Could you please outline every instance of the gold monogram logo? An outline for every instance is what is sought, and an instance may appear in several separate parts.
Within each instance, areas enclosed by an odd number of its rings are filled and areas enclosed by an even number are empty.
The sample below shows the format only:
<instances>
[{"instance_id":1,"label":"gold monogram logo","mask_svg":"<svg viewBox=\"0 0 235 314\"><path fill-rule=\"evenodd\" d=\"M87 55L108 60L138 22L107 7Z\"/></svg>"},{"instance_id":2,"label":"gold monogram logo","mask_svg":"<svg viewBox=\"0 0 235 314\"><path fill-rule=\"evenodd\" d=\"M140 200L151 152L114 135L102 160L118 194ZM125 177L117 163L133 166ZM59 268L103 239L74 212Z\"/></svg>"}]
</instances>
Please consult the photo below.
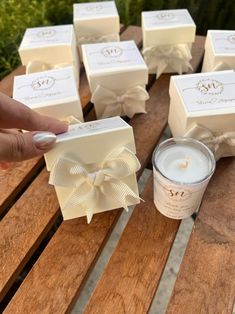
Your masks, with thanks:
<instances>
[{"instance_id":1,"label":"gold monogram logo","mask_svg":"<svg viewBox=\"0 0 235 314\"><path fill-rule=\"evenodd\" d=\"M235 33L227 37L227 39L230 43L235 44Z\"/></svg>"},{"instance_id":2,"label":"gold monogram logo","mask_svg":"<svg viewBox=\"0 0 235 314\"><path fill-rule=\"evenodd\" d=\"M109 46L104 48L101 50L101 54L102 53L104 57L113 58L118 57L122 55L123 51L120 47L116 46Z\"/></svg>"},{"instance_id":3,"label":"gold monogram logo","mask_svg":"<svg viewBox=\"0 0 235 314\"><path fill-rule=\"evenodd\" d=\"M55 36L56 32L56 30L52 29L46 29L48 30L43 30L37 33L37 36L41 38L51 38Z\"/></svg>"},{"instance_id":4,"label":"gold monogram logo","mask_svg":"<svg viewBox=\"0 0 235 314\"><path fill-rule=\"evenodd\" d=\"M102 10L103 8L104 7L100 4L96 4L98 5L89 5L91 6L88 5L85 9L89 12L97 12Z\"/></svg>"},{"instance_id":5,"label":"gold monogram logo","mask_svg":"<svg viewBox=\"0 0 235 314\"><path fill-rule=\"evenodd\" d=\"M196 87L202 94L207 95L217 95L222 93L224 89L224 87L222 83L217 80L211 79L202 79L204 80L200 80L197 84Z\"/></svg>"},{"instance_id":6,"label":"gold monogram logo","mask_svg":"<svg viewBox=\"0 0 235 314\"><path fill-rule=\"evenodd\" d=\"M38 90L47 90L51 88L55 83L55 79L53 77L49 76L43 76L41 77L40 77L33 81L31 85L32 89L37 91Z\"/></svg>"},{"instance_id":7,"label":"gold monogram logo","mask_svg":"<svg viewBox=\"0 0 235 314\"><path fill-rule=\"evenodd\" d=\"M174 19L175 15L173 13L167 12L163 12L158 14L157 13L156 17L161 20L168 20L166 21Z\"/></svg>"},{"instance_id":8,"label":"gold monogram logo","mask_svg":"<svg viewBox=\"0 0 235 314\"><path fill-rule=\"evenodd\" d=\"M177 188L177 190L173 188L169 189L166 189L167 193L169 198L175 201L184 201L188 199L192 196L192 193L188 190Z\"/></svg>"}]
</instances>

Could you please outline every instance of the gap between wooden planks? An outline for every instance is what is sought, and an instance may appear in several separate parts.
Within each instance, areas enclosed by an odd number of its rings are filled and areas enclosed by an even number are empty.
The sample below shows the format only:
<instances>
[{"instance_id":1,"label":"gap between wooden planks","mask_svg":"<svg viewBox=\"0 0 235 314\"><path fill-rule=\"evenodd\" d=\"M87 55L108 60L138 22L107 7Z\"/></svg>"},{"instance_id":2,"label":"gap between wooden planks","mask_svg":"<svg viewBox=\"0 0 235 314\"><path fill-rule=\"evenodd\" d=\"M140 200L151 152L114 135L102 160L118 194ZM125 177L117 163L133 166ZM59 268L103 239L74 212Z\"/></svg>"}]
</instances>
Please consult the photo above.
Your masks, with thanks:
<instances>
[{"instance_id":1,"label":"gap between wooden planks","mask_svg":"<svg viewBox=\"0 0 235 314\"><path fill-rule=\"evenodd\" d=\"M41 311L63 313L72 307L97 257L115 224L120 214L121 210L116 210L110 212L97 215L89 226L86 225L85 219L80 219L63 222L59 229L48 245L7 308L6 313L14 312L15 308L23 310L27 314L32 308L34 312ZM151 97L147 104L148 115L137 115L131 122L134 128L137 146L137 154L142 163L142 166L146 164L151 157L152 152L165 126L167 121L169 97L168 90L169 75L163 75L161 79L156 82L150 91ZM194 53L195 65L200 63L203 50L201 46L197 54ZM195 44L195 48L201 45L201 40ZM142 144L142 136L145 135L145 140Z\"/></svg>"},{"instance_id":2,"label":"gap between wooden planks","mask_svg":"<svg viewBox=\"0 0 235 314\"><path fill-rule=\"evenodd\" d=\"M39 213L37 217L28 214L28 206L24 206L25 199L32 195L37 194L37 189L41 189L41 184L48 186L48 175L45 170L39 174L45 164L43 158L39 157L19 163L15 163L9 170L0 172L0 214L4 215L11 206L13 206L10 212L0 224L3 236L0 240L0 246L3 252L1 261L4 271L0 276L0 300L2 299L20 272L49 230L49 226L52 226L58 216L59 208L57 201L54 202L54 206L52 212L48 209L48 215L41 220ZM15 75L20 75L25 73L25 67L21 66L0 82L0 91L10 96L12 95L13 85L13 79ZM83 110L89 106L90 102L90 92L87 83L87 79L83 68L81 72L80 85L80 93ZM31 210L37 212L37 208L41 205L45 212L40 214L46 214L47 212L44 206L43 194L37 196L37 201L31 204ZM129 32L135 32L136 27L130 27L125 30L121 25L121 39L125 39L129 36ZM22 199L14 206L13 205L24 191L32 182L33 188L29 188L30 194L27 190ZM33 225L37 225L30 242L26 237L30 235L30 231ZM142 42L140 36L134 36L137 46ZM25 235L25 242L23 248L21 246L23 239L17 233ZM12 252L16 253L17 258L12 259ZM12 217L16 217L15 221L16 225L12 224ZM11 240L11 246L6 246L10 238ZM54 190L51 190L52 196L55 197ZM36 175L39 177L33 182ZM39 220L43 222L42 224L38 223ZM24 208L19 211L22 206ZM29 234L27 236L27 229Z\"/></svg>"},{"instance_id":3,"label":"gap between wooden planks","mask_svg":"<svg viewBox=\"0 0 235 314\"><path fill-rule=\"evenodd\" d=\"M44 160L41 156L36 158L19 163L20 162L14 163L10 169L6 171L0 171L0 218L6 213L10 206L12 204L19 198L25 188L31 183L35 176L43 168ZM80 82L79 91L81 103L83 111L85 117L93 105L90 102L90 92L85 73L83 66L82 65L80 73ZM21 75L25 74L25 66L20 66L7 76L0 82L0 92L12 97L14 76ZM134 32L135 28L131 26L125 32L125 28L122 24L120 27L121 39L124 40L129 37L129 31ZM141 44L140 43L138 36L133 35L133 39L136 40L137 45Z\"/></svg>"},{"instance_id":4,"label":"gap between wooden planks","mask_svg":"<svg viewBox=\"0 0 235 314\"><path fill-rule=\"evenodd\" d=\"M221 313L228 314L232 313L235 299L235 196L235 157L231 158L224 158L218 162L216 171L210 182L206 193L185 253L167 311L168 314L173 313L177 313L182 309L187 313Z\"/></svg>"},{"instance_id":5,"label":"gap between wooden planks","mask_svg":"<svg viewBox=\"0 0 235 314\"><path fill-rule=\"evenodd\" d=\"M53 225L59 214L59 208L54 191L48 184L48 175L44 169L33 182L29 188L22 196L0 223L0 225L3 236L0 240L0 246L2 249L2 269L6 270L0 274L0 300L2 299L13 283L17 276L39 245L41 241L46 235L49 230L49 226ZM11 169L4 172L0 183L2 187L1 192L1 197L3 201L3 205L14 201L16 193L16 189L17 183L23 190L23 185L26 184L25 177L29 177L35 174L31 172L38 164L38 160L24 161L21 165L17 164ZM129 38L133 38L139 47L141 44L141 33L139 28L132 26L126 29L121 35L121 39L125 40ZM81 75L81 84L87 91L82 93L81 99L84 107L88 104L90 92L87 83L85 72L83 71ZM42 188L48 189L54 199L51 209L45 207L48 205L45 201L43 192L38 194L36 190L43 190ZM28 208L25 204L29 206L33 214L29 215ZM12 76L8 76L8 81L12 83ZM31 234L32 230L34 231L30 240L31 241L27 241ZM23 67L15 71L20 73ZM9 83L8 84L8 92L10 93ZM7 245L8 241L11 245ZM13 221L12 217L16 218ZM12 257L15 255L14 260ZM30 167L33 165L32 169Z\"/></svg>"}]
</instances>

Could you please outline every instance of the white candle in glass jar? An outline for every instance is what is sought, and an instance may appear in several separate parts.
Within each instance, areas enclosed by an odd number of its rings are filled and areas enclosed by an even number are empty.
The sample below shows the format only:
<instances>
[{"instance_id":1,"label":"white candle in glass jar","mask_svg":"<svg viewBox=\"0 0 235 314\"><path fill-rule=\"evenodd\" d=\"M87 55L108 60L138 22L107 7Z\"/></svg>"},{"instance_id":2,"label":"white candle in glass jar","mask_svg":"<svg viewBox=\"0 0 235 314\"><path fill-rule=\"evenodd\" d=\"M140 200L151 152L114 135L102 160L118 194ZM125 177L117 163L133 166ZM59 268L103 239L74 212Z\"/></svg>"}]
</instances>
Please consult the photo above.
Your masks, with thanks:
<instances>
[{"instance_id":1,"label":"white candle in glass jar","mask_svg":"<svg viewBox=\"0 0 235 314\"><path fill-rule=\"evenodd\" d=\"M207 185L215 169L215 160L211 151L202 143L194 139L182 138L173 138L162 143L158 146L153 155L154 181L154 202L158 210L163 214L168 217L176 219L180 219L188 217L194 213L198 208Z\"/></svg>"}]
</instances>

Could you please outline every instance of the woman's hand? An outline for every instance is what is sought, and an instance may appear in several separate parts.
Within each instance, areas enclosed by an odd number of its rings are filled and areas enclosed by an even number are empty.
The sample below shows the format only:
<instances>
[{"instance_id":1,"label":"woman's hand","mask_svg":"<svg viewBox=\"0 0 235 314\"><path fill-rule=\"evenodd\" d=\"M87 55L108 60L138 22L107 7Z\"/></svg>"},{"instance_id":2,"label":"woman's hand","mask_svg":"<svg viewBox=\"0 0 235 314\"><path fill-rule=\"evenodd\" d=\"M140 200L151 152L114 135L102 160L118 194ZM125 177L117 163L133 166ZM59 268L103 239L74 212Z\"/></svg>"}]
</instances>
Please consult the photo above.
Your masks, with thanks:
<instances>
[{"instance_id":1,"label":"woman's hand","mask_svg":"<svg viewBox=\"0 0 235 314\"><path fill-rule=\"evenodd\" d=\"M10 162L23 160L32 158L43 154L52 148L56 139L56 134L62 133L67 131L68 125L53 118L41 115L35 112L26 106L19 102L1 93L0 94L0 165L3 167ZM21 129L31 131L23 133L16 130Z\"/></svg>"}]
</instances>

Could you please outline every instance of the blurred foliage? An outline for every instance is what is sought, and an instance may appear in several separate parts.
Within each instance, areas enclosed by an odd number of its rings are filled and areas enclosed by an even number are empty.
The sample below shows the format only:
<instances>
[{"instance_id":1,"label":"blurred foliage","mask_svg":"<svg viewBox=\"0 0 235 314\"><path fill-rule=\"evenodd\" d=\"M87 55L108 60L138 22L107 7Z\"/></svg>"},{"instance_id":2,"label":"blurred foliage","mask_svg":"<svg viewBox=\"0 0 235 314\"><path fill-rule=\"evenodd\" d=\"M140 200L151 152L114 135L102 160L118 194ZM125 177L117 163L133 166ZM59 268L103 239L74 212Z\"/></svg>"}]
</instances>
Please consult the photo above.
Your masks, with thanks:
<instances>
[{"instance_id":1,"label":"blurred foliage","mask_svg":"<svg viewBox=\"0 0 235 314\"><path fill-rule=\"evenodd\" d=\"M66 24L72 23L72 4L75 2L86 2L84 1L62 0L0 0L0 79L13 70L20 62L17 50L25 30L27 27L31 27L47 25ZM116 2L121 19L121 23L128 25L140 25L141 11L164 9L187 8L191 14L197 26L197 33L205 35L208 29L234 29L235 13L235 0L210 0L206 1L202 0L116 0Z\"/></svg>"}]
</instances>

